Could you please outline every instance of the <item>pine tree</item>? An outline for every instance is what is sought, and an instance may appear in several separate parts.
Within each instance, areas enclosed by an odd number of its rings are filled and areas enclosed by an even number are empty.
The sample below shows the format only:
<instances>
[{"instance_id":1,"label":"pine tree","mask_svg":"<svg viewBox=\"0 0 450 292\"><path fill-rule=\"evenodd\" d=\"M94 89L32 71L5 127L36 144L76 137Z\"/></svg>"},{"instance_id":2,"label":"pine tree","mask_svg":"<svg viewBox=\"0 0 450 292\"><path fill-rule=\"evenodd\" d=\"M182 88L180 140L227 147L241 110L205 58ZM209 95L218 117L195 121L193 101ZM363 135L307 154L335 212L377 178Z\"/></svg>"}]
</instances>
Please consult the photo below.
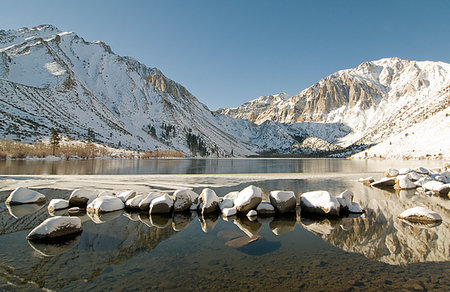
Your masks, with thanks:
<instances>
[{"instance_id":1,"label":"pine tree","mask_svg":"<svg viewBox=\"0 0 450 292\"><path fill-rule=\"evenodd\" d=\"M51 130L50 144L52 147L52 154L54 157L56 150L56 149L59 145L61 138L58 133L53 127Z\"/></svg>"}]
</instances>

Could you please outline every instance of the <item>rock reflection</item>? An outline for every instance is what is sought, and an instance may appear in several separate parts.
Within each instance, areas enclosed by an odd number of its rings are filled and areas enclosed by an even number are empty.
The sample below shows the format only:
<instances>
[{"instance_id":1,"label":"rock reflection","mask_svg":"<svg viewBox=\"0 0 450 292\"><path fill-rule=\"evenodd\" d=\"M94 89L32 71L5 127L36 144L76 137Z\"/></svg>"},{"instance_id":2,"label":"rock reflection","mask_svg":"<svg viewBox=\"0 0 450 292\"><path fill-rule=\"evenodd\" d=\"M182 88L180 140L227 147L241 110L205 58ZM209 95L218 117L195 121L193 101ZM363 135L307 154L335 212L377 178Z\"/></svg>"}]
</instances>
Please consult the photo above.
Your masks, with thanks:
<instances>
[{"instance_id":1,"label":"rock reflection","mask_svg":"<svg viewBox=\"0 0 450 292\"><path fill-rule=\"evenodd\" d=\"M195 218L195 213L193 212L184 212L182 213L175 213L173 217L172 225L172 229L177 232L181 231L185 229L189 226L191 221Z\"/></svg>"},{"instance_id":2,"label":"rock reflection","mask_svg":"<svg viewBox=\"0 0 450 292\"><path fill-rule=\"evenodd\" d=\"M67 240L60 242L48 243L50 242L40 242L28 241L29 245L40 255L46 257L51 257L62 254L63 253L73 248L79 244L81 236L79 233L78 235L68 240Z\"/></svg>"},{"instance_id":3,"label":"rock reflection","mask_svg":"<svg viewBox=\"0 0 450 292\"><path fill-rule=\"evenodd\" d=\"M32 204L12 205L6 204L7 209L10 215L17 219L21 218L28 215L35 213L41 209L45 206L45 202L40 204Z\"/></svg>"},{"instance_id":4,"label":"rock reflection","mask_svg":"<svg viewBox=\"0 0 450 292\"><path fill-rule=\"evenodd\" d=\"M112 220L122 215L124 211L123 210L119 210L117 211L110 212L104 213L92 213L90 212L86 213L87 215L92 221L93 222L97 224L102 224Z\"/></svg>"},{"instance_id":5,"label":"rock reflection","mask_svg":"<svg viewBox=\"0 0 450 292\"><path fill-rule=\"evenodd\" d=\"M255 236L256 235L260 232L262 225L259 221L255 220L256 221L252 221L246 216L240 215L242 216L237 216L236 220L232 222L240 229L249 237Z\"/></svg>"},{"instance_id":6,"label":"rock reflection","mask_svg":"<svg viewBox=\"0 0 450 292\"><path fill-rule=\"evenodd\" d=\"M275 217L273 221L269 223L270 228L272 232L276 235L280 235L294 231L296 223L296 213L292 212L293 213L281 214L280 215Z\"/></svg>"},{"instance_id":7,"label":"rock reflection","mask_svg":"<svg viewBox=\"0 0 450 292\"><path fill-rule=\"evenodd\" d=\"M199 214L198 218L201 224L201 229L206 233L213 231L218 221L218 213L209 213L207 214Z\"/></svg>"},{"instance_id":8,"label":"rock reflection","mask_svg":"<svg viewBox=\"0 0 450 292\"><path fill-rule=\"evenodd\" d=\"M150 212L149 217L149 218L151 225L159 229L165 229L170 226L172 225L172 217L168 214L151 214Z\"/></svg>"}]
</instances>

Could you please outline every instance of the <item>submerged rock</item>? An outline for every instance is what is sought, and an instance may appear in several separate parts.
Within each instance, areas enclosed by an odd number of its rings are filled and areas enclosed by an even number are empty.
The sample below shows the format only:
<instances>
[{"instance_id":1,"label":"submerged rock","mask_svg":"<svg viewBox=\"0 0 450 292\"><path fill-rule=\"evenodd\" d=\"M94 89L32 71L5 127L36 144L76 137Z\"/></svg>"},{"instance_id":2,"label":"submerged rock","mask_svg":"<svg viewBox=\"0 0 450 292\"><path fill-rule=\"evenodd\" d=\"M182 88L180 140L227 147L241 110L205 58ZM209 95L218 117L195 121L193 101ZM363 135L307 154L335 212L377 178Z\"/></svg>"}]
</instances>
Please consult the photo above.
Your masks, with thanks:
<instances>
[{"instance_id":1,"label":"submerged rock","mask_svg":"<svg viewBox=\"0 0 450 292\"><path fill-rule=\"evenodd\" d=\"M326 191L314 191L312 192L303 193L300 198L300 202L302 214L305 213L311 213L321 215L334 217L335 216L339 216L340 209L340 205L336 198Z\"/></svg>"},{"instance_id":2,"label":"submerged rock","mask_svg":"<svg viewBox=\"0 0 450 292\"><path fill-rule=\"evenodd\" d=\"M68 200L60 199L52 199L49 203L49 204L47 208L49 212L53 212L57 210L60 210L65 209L69 207L69 202Z\"/></svg>"},{"instance_id":3,"label":"submerged rock","mask_svg":"<svg viewBox=\"0 0 450 292\"><path fill-rule=\"evenodd\" d=\"M290 191L271 191L269 197L271 204L276 208L278 212L283 213L289 212L294 210L296 206L296 198L294 192Z\"/></svg>"},{"instance_id":4,"label":"submerged rock","mask_svg":"<svg viewBox=\"0 0 450 292\"><path fill-rule=\"evenodd\" d=\"M35 228L25 237L29 240L49 240L56 239L80 233L82 230L81 219L77 217L56 216L47 219Z\"/></svg>"},{"instance_id":5,"label":"submerged rock","mask_svg":"<svg viewBox=\"0 0 450 292\"><path fill-rule=\"evenodd\" d=\"M219 204L220 200L219 198L213 190L208 188L204 188L206 189L203 189L200 196L202 201L201 212L203 214L205 214L215 212L219 210Z\"/></svg>"},{"instance_id":6,"label":"submerged rock","mask_svg":"<svg viewBox=\"0 0 450 292\"><path fill-rule=\"evenodd\" d=\"M430 210L424 207L415 207L402 212L398 217L398 218L406 220L413 222L424 223L431 223L438 222L442 221L442 217L437 213Z\"/></svg>"},{"instance_id":7,"label":"submerged rock","mask_svg":"<svg viewBox=\"0 0 450 292\"><path fill-rule=\"evenodd\" d=\"M89 212L96 213L102 213L111 212L124 209L125 206L121 199L117 197L113 196L105 196L107 195L98 197L91 202L87 207L87 211Z\"/></svg>"},{"instance_id":8,"label":"submerged rock","mask_svg":"<svg viewBox=\"0 0 450 292\"><path fill-rule=\"evenodd\" d=\"M35 203L46 203L46 196L36 191L30 190L24 187L19 187L12 191L8 197L5 202L5 204L10 205L26 204Z\"/></svg>"},{"instance_id":9,"label":"submerged rock","mask_svg":"<svg viewBox=\"0 0 450 292\"><path fill-rule=\"evenodd\" d=\"M241 190L243 191L240 191L237 197L234 201L236 207L238 212L246 213L251 210L256 208L262 200L262 190L259 188L252 185L251 185Z\"/></svg>"},{"instance_id":10,"label":"submerged rock","mask_svg":"<svg viewBox=\"0 0 450 292\"><path fill-rule=\"evenodd\" d=\"M98 190L82 189L75 189L71 194L69 198L69 204L72 206L81 206L83 207L87 205L89 201L91 201L98 197L99 192Z\"/></svg>"}]
</instances>

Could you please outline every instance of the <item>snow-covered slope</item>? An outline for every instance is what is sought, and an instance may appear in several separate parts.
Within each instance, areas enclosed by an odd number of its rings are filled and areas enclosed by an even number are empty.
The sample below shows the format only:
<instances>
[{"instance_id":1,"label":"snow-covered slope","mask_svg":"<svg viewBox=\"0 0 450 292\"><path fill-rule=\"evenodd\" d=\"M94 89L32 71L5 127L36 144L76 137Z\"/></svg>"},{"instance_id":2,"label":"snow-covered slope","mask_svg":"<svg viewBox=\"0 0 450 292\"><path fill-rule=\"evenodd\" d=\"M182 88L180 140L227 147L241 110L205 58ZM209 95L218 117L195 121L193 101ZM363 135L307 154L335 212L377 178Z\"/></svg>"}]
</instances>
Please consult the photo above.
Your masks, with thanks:
<instances>
[{"instance_id":1,"label":"snow-covered slope","mask_svg":"<svg viewBox=\"0 0 450 292\"><path fill-rule=\"evenodd\" d=\"M330 75L296 95L288 98L281 98L276 95L267 97L261 97L234 109L219 109L217 112L239 118L245 118L260 124L268 120L291 124L306 121L311 121L325 123L339 123L351 127L352 133L339 141L341 145L362 144L370 145L380 143L395 135L399 134L416 124L432 118L437 121L427 123L434 126L439 119L433 117L450 106L450 65L442 62L418 61L410 61L397 58L387 58L376 61L365 62L355 68L339 71ZM440 148L446 155L450 155L450 146L441 142L449 139L449 133L441 133L437 127L432 127L428 130L441 137ZM448 123L449 115L441 117Z\"/></svg>"}]
</instances>

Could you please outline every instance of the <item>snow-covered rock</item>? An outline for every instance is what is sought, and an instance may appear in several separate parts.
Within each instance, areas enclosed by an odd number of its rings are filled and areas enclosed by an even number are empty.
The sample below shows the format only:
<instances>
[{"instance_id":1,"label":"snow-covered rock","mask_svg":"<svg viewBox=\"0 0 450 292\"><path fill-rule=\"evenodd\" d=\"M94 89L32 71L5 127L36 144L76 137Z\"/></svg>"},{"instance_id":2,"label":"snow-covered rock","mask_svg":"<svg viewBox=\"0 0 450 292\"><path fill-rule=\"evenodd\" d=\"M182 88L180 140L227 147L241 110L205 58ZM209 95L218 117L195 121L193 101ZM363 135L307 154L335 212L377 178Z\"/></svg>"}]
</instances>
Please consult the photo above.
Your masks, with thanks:
<instances>
[{"instance_id":1,"label":"snow-covered rock","mask_svg":"<svg viewBox=\"0 0 450 292\"><path fill-rule=\"evenodd\" d=\"M417 173L426 175L430 174L430 170L426 168L422 167L418 167L416 168L415 169L415 170Z\"/></svg>"},{"instance_id":2,"label":"snow-covered rock","mask_svg":"<svg viewBox=\"0 0 450 292\"><path fill-rule=\"evenodd\" d=\"M399 175L399 171L396 169L391 168L387 168L384 172L384 176L387 177L397 177L395 176Z\"/></svg>"},{"instance_id":3,"label":"snow-covered rock","mask_svg":"<svg viewBox=\"0 0 450 292\"><path fill-rule=\"evenodd\" d=\"M223 198L221 202L220 201L219 206L220 210L222 210L226 208L232 208L234 205L234 201L228 198Z\"/></svg>"},{"instance_id":4,"label":"snow-covered rock","mask_svg":"<svg viewBox=\"0 0 450 292\"><path fill-rule=\"evenodd\" d=\"M174 203L174 211L177 212L182 212L186 210L189 210L192 204L193 203L192 198L197 198L198 196L196 193L191 190L187 189L183 189L185 190L176 190L173 195Z\"/></svg>"},{"instance_id":5,"label":"snow-covered rock","mask_svg":"<svg viewBox=\"0 0 450 292\"><path fill-rule=\"evenodd\" d=\"M368 177L366 178L360 178L357 180L361 183L366 184L364 185L369 185L375 181L373 177Z\"/></svg>"},{"instance_id":6,"label":"snow-covered rock","mask_svg":"<svg viewBox=\"0 0 450 292\"><path fill-rule=\"evenodd\" d=\"M139 205L142 200L148 196L144 194L139 194L141 195L137 195L129 199L125 202L125 207L131 209L139 209Z\"/></svg>"},{"instance_id":7,"label":"snow-covered rock","mask_svg":"<svg viewBox=\"0 0 450 292\"><path fill-rule=\"evenodd\" d=\"M84 189L75 189L71 194L69 198L69 204L72 206L82 206L82 207L87 205L89 201L91 201L96 198L98 197L99 192L98 190Z\"/></svg>"},{"instance_id":8,"label":"snow-covered rock","mask_svg":"<svg viewBox=\"0 0 450 292\"><path fill-rule=\"evenodd\" d=\"M399 171L399 175L405 175L411 173L409 172L414 172L412 169L408 168L402 168L397 171Z\"/></svg>"},{"instance_id":9,"label":"snow-covered rock","mask_svg":"<svg viewBox=\"0 0 450 292\"><path fill-rule=\"evenodd\" d=\"M442 182L434 181L429 181L423 184L422 183L422 188L423 188L427 191L431 191L440 192L441 189L444 184Z\"/></svg>"},{"instance_id":10,"label":"snow-covered rock","mask_svg":"<svg viewBox=\"0 0 450 292\"><path fill-rule=\"evenodd\" d=\"M237 210L236 207L231 207L229 208L223 208L222 211L223 216L228 217L233 216L237 214Z\"/></svg>"},{"instance_id":11,"label":"snow-covered rock","mask_svg":"<svg viewBox=\"0 0 450 292\"><path fill-rule=\"evenodd\" d=\"M206 189L203 189L200 195L200 196L202 203L201 209L201 213L204 214L215 212L219 210L219 205L220 199L213 190L209 188L204 188Z\"/></svg>"},{"instance_id":12,"label":"snow-covered rock","mask_svg":"<svg viewBox=\"0 0 450 292\"><path fill-rule=\"evenodd\" d=\"M252 185L251 185L241 190L243 191L240 191L237 197L234 201L236 207L238 211L239 212L246 213L251 210L256 208L262 200L262 190L259 188Z\"/></svg>"},{"instance_id":13,"label":"snow-covered rock","mask_svg":"<svg viewBox=\"0 0 450 292\"><path fill-rule=\"evenodd\" d=\"M248 218L249 217L253 217L258 215L257 211L255 210L251 210L246 214Z\"/></svg>"},{"instance_id":14,"label":"snow-covered rock","mask_svg":"<svg viewBox=\"0 0 450 292\"><path fill-rule=\"evenodd\" d=\"M173 202L174 204L172 197L167 194L164 194L160 196L156 198L155 198L151 201L150 208L149 210L150 214L169 213L172 211L173 207Z\"/></svg>"},{"instance_id":15,"label":"snow-covered rock","mask_svg":"<svg viewBox=\"0 0 450 292\"><path fill-rule=\"evenodd\" d=\"M69 207L69 202L68 200L60 199L52 199L49 203L49 204L47 208L49 212L53 212L57 210L60 210L65 209Z\"/></svg>"},{"instance_id":16,"label":"snow-covered rock","mask_svg":"<svg viewBox=\"0 0 450 292\"><path fill-rule=\"evenodd\" d=\"M403 212L398 216L400 219L404 219L412 222L427 223L439 222L442 221L442 217L437 213L430 210L424 207L414 207Z\"/></svg>"},{"instance_id":17,"label":"snow-covered rock","mask_svg":"<svg viewBox=\"0 0 450 292\"><path fill-rule=\"evenodd\" d=\"M24 187L19 187L12 191L8 197L5 202L5 204L10 205L21 204L38 203L42 203L46 202L46 196L36 191L30 190Z\"/></svg>"},{"instance_id":18,"label":"snow-covered rock","mask_svg":"<svg viewBox=\"0 0 450 292\"><path fill-rule=\"evenodd\" d=\"M229 199L233 201L234 203L234 201L237 197L239 195L239 191L232 191L234 192L230 192L226 194L223 198L225 201L225 199Z\"/></svg>"},{"instance_id":19,"label":"snow-covered rock","mask_svg":"<svg viewBox=\"0 0 450 292\"><path fill-rule=\"evenodd\" d=\"M121 199L124 203L130 199L135 197L137 195L136 191L130 190L129 191L125 191L120 193L120 194L116 196Z\"/></svg>"},{"instance_id":20,"label":"snow-covered rock","mask_svg":"<svg viewBox=\"0 0 450 292\"><path fill-rule=\"evenodd\" d=\"M271 191L269 197L271 204L276 208L278 212L283 213L289 212L295 209L296 205L296 198L294 192L290 191Z\"/></svg>"},{"instance_id":21,"label":"snow-covered rock","mask_svg":"<svg viewBox=\"0 0 450 292\"><path fill-rule=\"evenodd\" d=\"M139 202L139 206L138 204L140 210L147 211L150 209L150 205L153 200L158 197L161 196L161 193L155 192L150 192Z\"/></svg>"},{"instance_id":22,"label":"snow-covered rock","mask_svg":"<svg viewBox=\"0 0 450 292\"><path fill-rule=\"evenodd\" d=\"M260 216L271 216L275 214L276 212L275 207L271 204L272 203L267 201L263 201L257 206L256 210Z\"/></svg>"},{"instance_id":23,"label":"snow-covered rock","mask_svg":"<svg viewBox=\"0 0 450 292\"><path fill-rule=\"evenodd\" d=\"M111 212L124 209L125 206L121 199L115 196L111 196L105 195L104 196L100 196L95 199L88 205L86 210L89 212L94 213L102 213Z\"/></svg>"},{"instance_id":24,"label":"snow-covered rock","mask_svg":"<svg viewBox=\"0 0 450 292\"><path fill-rule=\"evenodd\" d=\"M328 216L339 216L340 210L340 205L336 198L326 191L314 191L308 192L302 194L300 198L300 202L302 214L305 213L311 213Z\"/></svg>"},{"instance_id":25,"label":"snow-covered rock","mask_svg":"<svg viewBox=\"0 0 450 292\"><path fill-rule=\"evenodd\" d=\"M408 175L400 175L396 177L396 183L394 187L394 188L404 190L410 189L414 189L417 187L416 184L411 181L408 177Z\"/></svg>"},{"instance_id":26,"label":"snow-covered rock","mask_svg":"<svg viewBox=\"0 0 450 292\"><path fill-rule=\"evenodd\" d=\"M414 171L409 171L411 172L407 173L407 176L410 180L414 182L419 180L423 177L425 176L421 175Z\"/></svg>"},{"instance_id":27,"label":"snow-covered rock","mask_svg":"<svg viewBox=\"0 0 450 292\"><path fill-rule=\"evenodd\" d=\"M370 184L373 187L382 188L391 187L395 185L395 177L385 177L381 179Z\"/></svg>"},{"instance_id":28,"label":"snow-covered rock","mask_svg":"<svg viewBox=\"0 0 450 292\"><path fill-rule=\"evenodd\" d=\"M54 216L45 220L39 225L32 230L27 236L27 240L49 240L56 239L76 234L82 232L81 219L77 217Z\"/></svg>"}]
</instances>

